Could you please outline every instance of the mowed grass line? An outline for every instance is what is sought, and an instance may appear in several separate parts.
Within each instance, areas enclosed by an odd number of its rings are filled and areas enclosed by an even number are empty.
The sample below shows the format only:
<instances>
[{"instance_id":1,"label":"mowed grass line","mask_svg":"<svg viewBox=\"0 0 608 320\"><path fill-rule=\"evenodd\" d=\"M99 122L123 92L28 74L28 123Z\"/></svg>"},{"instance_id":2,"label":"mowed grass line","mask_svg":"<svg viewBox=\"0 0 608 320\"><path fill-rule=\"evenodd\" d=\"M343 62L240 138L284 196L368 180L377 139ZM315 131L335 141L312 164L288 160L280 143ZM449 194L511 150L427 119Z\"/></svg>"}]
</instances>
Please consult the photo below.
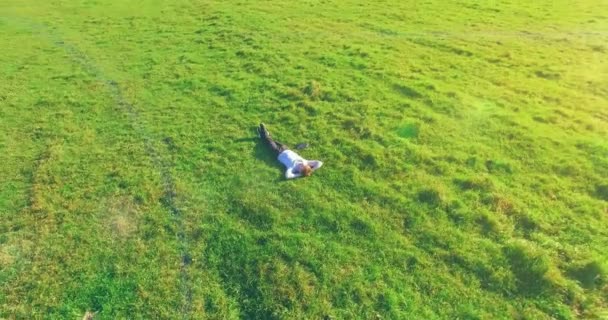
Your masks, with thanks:
<instances>
[{"instance_id":1,"label":"mowed grass line","mask_svg":"<svg viewBox=\"0 0 608 320\"><path fill-rule=\"evenodd\" d=\"M150 158L152 168L157 170L162 188L161 203L165 209L160 211L171 215L175 225L175 234L180 252L179 265L174 266L180 270L180 289L183 302L181 312L185 317L190 313L191 295L187 269L189 258L183 225L180 220L181 213L175 202L175 188L172 176L167 165L155 149L154 143L138 122L138 116L132 105L125 99L115 81L105 78L103 74L85 55L72 45L63 41L58 35L50 33L49 27L24 20L17 20L19 26L33 33L39 38L33 41L44 41L43 45L54 45L56 49L63 50L73 70L80 68L84 73L78 75L88 84L92 83L101 94L109 95L110 99L102 102L97 108L105 107L115 112L124 113L123 120L133 130L143 146L144 155ZM30 170L25 169L31 180L32 188L29 192L29 207L21 212L33 215L38 219L47 214L48 209L44 199L47 188L43 183L54 179L50 171L63 148L61 138L54 137L50 142L45 128L37 124L32 131L35 139L45 141ZM113 217L103 217L108 220L102 222L116 237L130 237L138 228L137 217L133 217L144 200L140 195L134 195L134 199L129 199L129 195L116 195L106 203L102 203L97 210L108 210ZM89 298L94 302L86 301L85 305L95 305L91 309L102 310L100 300L107 298L117 292L122 296L135 289L135 282L123 278L113 287L104 288L107 284L104 278L100 284L91 284ZM37 221L45 230L52 229L55 217L51 217L49 221ZM84 91L92 88L67 88L59 86L45 89L49 90ZM37 103L35 107L53 107L53 102L44 100ZM70 103L82 108L88 107L83 101L69 100ZM112 171L107 175L111 180L120 179L117 172ZM70 314L70 308L62 308L57 311L66 315ZM129 183L121 180L118 187L125 190ZM77 127L87 120L81 122L77 119L69 119ZM90 208L78 209L77 203L72 210L91 210ZM101 163L113 163L111 159L104 159ZM68 240L60 237L60 242L74 240L70 236ZM65 79L61 76L54 76L52 80ZM121 305L113 305L114 309L121 310ZM19 223L13 222L6 225L15 225L20 228ZM81 142L91 143L92 137ZM93 165L94 161L84 161L88 165ZM117 244L129 248L129 244L121 243ZM46 232L35 232L39 237ZM64 223L61 212L60 224ZM79 307L77 315L84 309ZM113 278L113 270L108 277ZM130 312L136 312L130 307ZM103 116L95 119L102 120ZM77 239L83 235L76 235ZM128 305L133 302L127 300ZM13 259L7 255L7 259ZM108 151L97 151L104 153Z\"/></svg>"},{"instance_id":2,"label":"mowed grass line","mask_svg":"<svg viewBox=\"0 0 608 320\"><path fill-rule=\"evenodd\" d=\"M192 297L190 279L187 268L191 262L184 226L182 219L182 210L177 206L175 198L177 197L175 184L173 176L170 170L170 166L161 156L154 145L153 139L140 124L139 116L133 105L126 100L119 85L114 80L105 78L103 74L96 67L81 51L69 44L64 43L62 40L56 40L55 44L65 49L71 59L99 81L105 84L113 99L116 105L122 108L127 115L130 123L138 136L142 138L147 155L150 157L154 166L159 172L162 184L163 192L160 202L170 212L176 225L176 237L179 242L179 246L181 254L180 260L181 264L180 269L180 286L184 300L181 312L184 317L188 317L191 311ZM171 141L166 139L163 141L171 147Z\"/></svg>"},{"instance_id":3,"label":"mowed grass line","mask_svg":"<svg viewBox=\"0 0 608 320\"><path fill-rule=\"evenodd\" d=\"M60 1L49 4L8 6L7 12L52 26L91 57L137 109L140 122L170 164L191 255L192 314L220 318L409 317L436 318L562 318L600 316L605 308L606 248L605 182L606 164L605 63L605 9L600 2L484 5L477 4L321 2L223 3L180 1L170 4L147 1L135 10L128 4ZM89 274L102 275L109 264L125 267L126 255L138 262L129 273L110 273L95 287L92 280L78 289L63 290L56 283L77 283L64 276L29 275L30 266L6 262L11 284L29 285L42 277L48 292L83 296L78 302L57 301L23 290L9 294L7 315L36 313L58 316L99 309L99 317L110 318L134 315L180 317L181 300L161 298L179 291L179 245L162 203L163 181L126 117L116 114L80 116L85 127L96 128L94 145L111 160L85 156L84 145L69 155L81 160L89 175L114 179L126 202L135 201L138 206L99 205L107 194L96 195L93 205L82 200L62 214L72 219L80 206L97 220L77 220L74 225L107 221L111 211L141 217L130 241L145 244L135 253L125 244L120 256L111 255ZM71 114L79 107L66 103L60 89L20 91L32 75L48 75L48 70L18 70L32 63L15 58L25 51L38 58L41 49L23 42L21 52L6 53L4 68L24 78L6 84L11 108L4 110L7 135L2 146L28 160L19 162L7 157L7 190L1 202L11 218L4 223L7 229L19 224L18 206L26 206L28 184L41 185L21 175L19 166L60 169L68 167L54 145L63 143L68 133L85 131L57 126L58 138L44 143L26 140L16 131L30 132L28 113L15 107L50 100L63 102L41 119L55 119L54 111ZM261 120L268 122L274 135L287 143L313 142L303 156L325 160L327 165L314 179L283 182L280 166L253 137L253 126ZM68 72L73 66L65 61L48 63L67 76L68 91L91 96L91 105L112 105L112 96L99 95ZM61 261L71 240L54 239L44 248L54 248L56 255L39 253L38 266ZM103 189L113 185L100 178L82 182L74 178L62 183L73 188ZM14 244L25 236L11 232L5 240L12 255L29 251ZM51 183L47 203L59 202L67 196ZM28 39L28 32L7 32L7 39ZM58 235L66 234L65 223L44 221L44 225L59 226ZM84 263L74 261L58 270L79 270ZM158 286L140 279L152 269ZM121 280L129 280L145 289L131 290ZM42 207L54 214L61 209L45 203ZM98 234L95 241L109 242L109 234ZM145 166L134 171L133 164L145 159ZM116 174L103 167L114 161Z\"/></svg>"}]
</instances>

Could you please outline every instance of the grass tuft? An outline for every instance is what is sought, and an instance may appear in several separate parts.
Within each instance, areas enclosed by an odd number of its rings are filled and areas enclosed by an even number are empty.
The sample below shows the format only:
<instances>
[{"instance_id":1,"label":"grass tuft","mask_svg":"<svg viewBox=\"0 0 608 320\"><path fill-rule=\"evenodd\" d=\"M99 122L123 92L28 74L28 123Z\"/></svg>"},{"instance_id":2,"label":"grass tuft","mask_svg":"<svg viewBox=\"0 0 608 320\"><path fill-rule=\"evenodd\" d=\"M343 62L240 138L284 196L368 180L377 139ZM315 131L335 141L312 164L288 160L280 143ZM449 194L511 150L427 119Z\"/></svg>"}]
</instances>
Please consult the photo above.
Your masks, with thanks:
<instances>
[{"instance_id":1,"label":"grass tuft","mask_svg":"<svg viewBox=\"0 0 608 320\"><path fill-rule=\"evenodd\" d=\"M608 184L599 184L601 185L597 185L595 189L595 194L597 198L606 201L608 201Z\"/></svg>"},{"instance_id":2,"label":"grass tuft","mask_svg":"<svg viewBox=\"0 0 608 320\"><path fill-rule=\"evenodd\" d=\"M314 100L319 100L322 96L321 84L314 80L311 80L306 84L302 90L302 91L309 99Z\"/></svg>"},{"instance_id":3,"label":"grass tuft","mask_svg":"<svg viewBox=\"0 0 608 320\"><path fill-rule=\"evenodd\" d=\"M419 201L433 206L439 206L442 202L442 196L438 190L432 189L425 189L421 191L419 191L417 196Z\"/></svg>"},{"instance_id":4,"label":"grass tuft","mask_svg":"<svg viewBox=\"0 0 608 320\"><path fill-rule=\"evenodd\" d=\"M528 295L538 295L544 292L550 288L550 284L545 277L550 268L550 263L548 257L543 254L536 246L526 241L521 240L511 242L505 246L505 253L509 260L511 265L511 269L517 280L517 286L521 294Z\"/></svg>"},{"instance_id":5,"label":"grass tuft","mask_svg":"<svg viewBox=\"0 0 608 320\"><path fill-rule=\"evenodd\" d=\"M571 265L568 270L568 275L580 282L583 287L587 289L591 289L600 288L608 282L608 268L604 265L597 261L588 261L584 262L581 262Z\"/></svg>"}]
</instances>

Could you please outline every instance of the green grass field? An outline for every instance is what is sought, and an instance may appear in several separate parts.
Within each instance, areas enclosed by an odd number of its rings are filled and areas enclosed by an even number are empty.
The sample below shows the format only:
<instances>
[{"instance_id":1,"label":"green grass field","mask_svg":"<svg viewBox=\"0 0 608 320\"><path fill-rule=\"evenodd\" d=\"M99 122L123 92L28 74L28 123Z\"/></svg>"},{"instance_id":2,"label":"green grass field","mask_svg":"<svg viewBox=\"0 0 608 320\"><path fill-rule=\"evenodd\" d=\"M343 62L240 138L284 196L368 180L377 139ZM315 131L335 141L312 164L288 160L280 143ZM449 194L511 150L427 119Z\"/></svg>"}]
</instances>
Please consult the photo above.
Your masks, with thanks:
<instances>
[{"instance_id":1,"label":"green grass field","mask_svg":"<svg viewBox=\"0 0 608 320\"><path fill-rule=\"evenodd\" d=\"M607 319L608 310L608 3L604 1L381 1L261 1L145 0L139 1L81 0L1 0L0 11L0 319L81 319L86 311L97 312L95 319L253 319ZM263 120L276 138L288 144L311 143L301 154L326 163L312 178L284 181L283 168L256 136L255 126Z\"/></svg>"}]
</instances>

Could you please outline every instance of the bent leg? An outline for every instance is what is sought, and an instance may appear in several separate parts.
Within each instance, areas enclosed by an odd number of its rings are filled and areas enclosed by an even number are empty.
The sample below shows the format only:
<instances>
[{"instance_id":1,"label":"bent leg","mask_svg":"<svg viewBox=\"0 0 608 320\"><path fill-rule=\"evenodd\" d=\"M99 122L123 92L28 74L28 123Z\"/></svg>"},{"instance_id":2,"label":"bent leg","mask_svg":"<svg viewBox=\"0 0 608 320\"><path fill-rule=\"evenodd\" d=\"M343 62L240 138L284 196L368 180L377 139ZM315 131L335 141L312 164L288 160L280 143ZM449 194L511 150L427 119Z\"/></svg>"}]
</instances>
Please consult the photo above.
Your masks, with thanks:
<instances>
[{"instance_id":1,"label":"bent leg","mask_svg":"<svg viewBox=\"0 0 608 320\"><path fill-rule=\"evenodd\" d=\"M266 144L270 146L270 148L278 154L279 154L288 149L289 148L285 145L272 139L270 136L268 136L264 139L266 143Z\"/></svg>"},{"instance_id":2,"label":"bent leg","mask_svg":"<svg viewBox=\"0 0 608 320\"><path fill-rule=\"evenodd\" d=\"M272 137L267 136L264 140L265 140L266 144L273 150L278 153L282 152L281 149L280 145L271 138Z\"/></svg>"},{"instance_id":3,"label":"bent leg","mask_svg":"<svg viewBox=\"0 0 608 320\"><path fill-rule=\"evenodd\" d=\"M272 139L271 135L270 134L263 125L262 123L260 126L260 136L272 150L279 154L288 149L289 148L285 145Z\"/></svg>"}]
</instances>

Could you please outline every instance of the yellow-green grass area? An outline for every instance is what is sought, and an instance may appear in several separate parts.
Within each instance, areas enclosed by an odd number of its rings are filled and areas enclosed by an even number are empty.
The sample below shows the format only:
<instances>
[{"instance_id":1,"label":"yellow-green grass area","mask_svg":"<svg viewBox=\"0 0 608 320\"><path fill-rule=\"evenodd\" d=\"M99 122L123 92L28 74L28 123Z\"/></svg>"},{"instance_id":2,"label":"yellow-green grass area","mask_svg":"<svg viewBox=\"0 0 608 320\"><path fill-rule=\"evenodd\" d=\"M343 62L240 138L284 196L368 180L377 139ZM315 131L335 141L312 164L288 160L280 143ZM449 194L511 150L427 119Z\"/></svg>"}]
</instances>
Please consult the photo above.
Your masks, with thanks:
<instances>
[{"instance_id":1,"label":"yellow-green grass area","mask_svg":"<svg viewBox=\"0 0 608 320\"><path fill-rule=\"evenodd\" d=\"M579 1L230 1L4 0L0 2L0 284L0 318L76 319L91 311L97 319L239 319L557 319L608 317L608 2L595 0ZM264 121L275 138L289 145L308 142L301 156L324 161L325 165L310 178L286 181L273 153L256 137L255 126Z\"/></svg>"}]
</instances>

